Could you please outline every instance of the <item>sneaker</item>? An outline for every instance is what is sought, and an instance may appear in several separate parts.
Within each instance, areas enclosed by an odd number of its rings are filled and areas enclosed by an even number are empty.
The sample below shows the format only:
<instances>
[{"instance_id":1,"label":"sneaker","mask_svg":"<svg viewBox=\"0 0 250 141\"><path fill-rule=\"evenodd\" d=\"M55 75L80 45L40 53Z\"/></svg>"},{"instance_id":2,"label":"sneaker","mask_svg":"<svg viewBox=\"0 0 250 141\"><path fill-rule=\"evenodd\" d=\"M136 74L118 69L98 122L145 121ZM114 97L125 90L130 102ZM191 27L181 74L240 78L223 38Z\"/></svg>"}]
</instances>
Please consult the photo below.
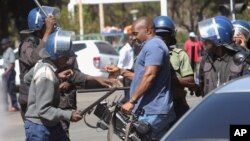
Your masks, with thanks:
<instances>
[{"instance_id":1,"label":"sneaker","mask_svg":"<svg viewBox=\"0 0 250 141\"><path fill-rule=\"evenodd\" d=\"M9 112L17 112L19 110L17 108L13 107L12 106L9 110Z\"/></svg>"}]
</instances>

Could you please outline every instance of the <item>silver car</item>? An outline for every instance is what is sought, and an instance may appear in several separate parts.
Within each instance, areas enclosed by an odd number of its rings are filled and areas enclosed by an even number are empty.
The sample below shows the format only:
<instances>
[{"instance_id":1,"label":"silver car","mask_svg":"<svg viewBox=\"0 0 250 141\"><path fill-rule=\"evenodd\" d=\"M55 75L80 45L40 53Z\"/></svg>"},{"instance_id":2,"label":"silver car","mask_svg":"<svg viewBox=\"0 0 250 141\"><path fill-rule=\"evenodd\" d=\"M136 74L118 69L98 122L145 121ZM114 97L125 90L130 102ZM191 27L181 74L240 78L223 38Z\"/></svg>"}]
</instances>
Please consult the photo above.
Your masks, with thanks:
<instances>
[{"instance_id":1,"label":"silver car","mask_svg":"<svg viewBox=\"0 0 250 141\"><path fill-rule=\"evenodd\" d=\"M107 42L98 40L80 40L78 41L73 41L73 49L75 52L77 56L77 59L79 68L83 73L94 76L99 76L108 77L108 73L104 70L104 67L107 65L117 65L119 57L119 55L117 51Z\"/></svg>"}]
</instances>

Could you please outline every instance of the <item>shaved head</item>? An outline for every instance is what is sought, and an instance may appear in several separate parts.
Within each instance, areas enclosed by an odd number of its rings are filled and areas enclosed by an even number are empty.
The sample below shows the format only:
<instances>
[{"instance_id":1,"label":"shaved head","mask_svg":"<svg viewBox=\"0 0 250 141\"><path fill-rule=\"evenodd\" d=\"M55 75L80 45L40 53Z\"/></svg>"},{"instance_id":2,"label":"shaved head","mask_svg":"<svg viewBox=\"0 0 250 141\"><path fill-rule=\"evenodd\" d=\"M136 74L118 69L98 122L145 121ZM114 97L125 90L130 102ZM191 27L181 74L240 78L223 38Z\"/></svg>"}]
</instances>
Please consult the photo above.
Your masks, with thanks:
<instances>
[{"instance_id":1,"label":"shaved head","mask_svg":"<svg viewBox=\"0 0 250 141\"><path fill-rule=\"evenodd\" d=\"M135 27L134 28L136 27L141 28L154 29L154 25L152 20L150 18L146 17L141 17L139 18L133 23L133 27L131 28Z\"/></svg>"},{"instance_id":2,"label":"shaved head","mask_svg":"<svg viewBox=\"0 0 250 141\"><path fill-rule=\"evenodd\" d=\"M153 22L150 18L146 17L141 17L139 18L135 21L134 22L132 26L132 36L131 36L134 43L140 44L147 40L148 39L154 36L155 36L155 30Z\"/></svg>"}]
</instances>

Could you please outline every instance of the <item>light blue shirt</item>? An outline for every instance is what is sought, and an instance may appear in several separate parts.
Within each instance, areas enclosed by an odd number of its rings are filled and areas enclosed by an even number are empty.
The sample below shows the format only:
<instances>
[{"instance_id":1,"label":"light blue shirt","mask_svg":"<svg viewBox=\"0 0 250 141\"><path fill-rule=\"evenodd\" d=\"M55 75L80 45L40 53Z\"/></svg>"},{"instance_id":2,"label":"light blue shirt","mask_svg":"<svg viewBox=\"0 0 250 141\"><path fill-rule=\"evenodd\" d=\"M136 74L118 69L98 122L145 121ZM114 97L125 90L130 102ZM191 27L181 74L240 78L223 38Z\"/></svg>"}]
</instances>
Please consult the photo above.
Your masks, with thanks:
<instances>
[{"instance_id":1,"label":"light blue shirt","mask_svg":"<svg viewBox=\"0 0 250 141\"><path fill-rule=\"evenodd\" d=\"M135 106L134 112L137 110L144 109L146 115L147 114L168 114L169 110L172 108L173 104L172 99L172 95L170 92L170 81L171 83L170 72L169 51L167 46L166 45L159 37L155 36L155 37L149 39L145 41L135 63L135 67L134 71L135 73L134 78L132 82L130 92L130 96L132 96L133 95L143 76L144 72L146 66L160 66L160 69L154 81L152 86L146 91Z\"/></svg>"},{"instance_id":2,"label":"light blue shirt","mask_svg":"<svg viewBox=\"0 0 250 141\"><path fill-rule=\"evenodd\" d=\"M3 58L2 56L3 60L3 68L6 69L11 65L9 64L14 64L15 62L15 55L13 49L10 47L8 47L3 54Z\"/></svg>"}]
</instances>

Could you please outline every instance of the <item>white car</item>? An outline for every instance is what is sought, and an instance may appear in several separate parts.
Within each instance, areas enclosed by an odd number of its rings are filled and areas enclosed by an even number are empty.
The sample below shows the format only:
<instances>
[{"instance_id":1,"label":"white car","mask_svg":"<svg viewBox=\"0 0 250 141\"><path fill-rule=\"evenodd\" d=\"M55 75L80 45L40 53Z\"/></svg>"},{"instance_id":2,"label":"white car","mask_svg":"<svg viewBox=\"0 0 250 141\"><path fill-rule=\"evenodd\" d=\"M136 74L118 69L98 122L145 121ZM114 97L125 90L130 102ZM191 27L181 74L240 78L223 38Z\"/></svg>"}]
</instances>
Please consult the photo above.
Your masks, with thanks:
<instances>
[{"instance_id":1,"label":"white car","mask_svg":"<svg viewBox=\"0 0 250 141\"><path fill-rule=\"evenodd\" d=\"M119 57L119 55L117 51L107 42L98 40L80 40L78 41L73 41L73 49L75 52L77 56L77 60L79 68L83 73L94 76L99 76L108 77L108 73L104 70L104 67L107 65L117 65Z\"/></svg>"},{"instance_id":2,"label":"white car","mask_svg":"<svg viewBox=\"0 0 250 141\"><path fill-rule=\"evenodd\" d=\"M16 77L15 82L16 80L16 86L19 87L20 85L20 78L19 77L20 73L19 62L18 58L19 58L18 52L18 48L15 48L14 51L16 59L15 61L15 65ZM4 72L4 70L2 66L3 64L3 60L1 57L0 62L0 76L2 76L2 75ZM0 81L2 78L2 77L0 77Z\"/></svg>"}]
</instances>

